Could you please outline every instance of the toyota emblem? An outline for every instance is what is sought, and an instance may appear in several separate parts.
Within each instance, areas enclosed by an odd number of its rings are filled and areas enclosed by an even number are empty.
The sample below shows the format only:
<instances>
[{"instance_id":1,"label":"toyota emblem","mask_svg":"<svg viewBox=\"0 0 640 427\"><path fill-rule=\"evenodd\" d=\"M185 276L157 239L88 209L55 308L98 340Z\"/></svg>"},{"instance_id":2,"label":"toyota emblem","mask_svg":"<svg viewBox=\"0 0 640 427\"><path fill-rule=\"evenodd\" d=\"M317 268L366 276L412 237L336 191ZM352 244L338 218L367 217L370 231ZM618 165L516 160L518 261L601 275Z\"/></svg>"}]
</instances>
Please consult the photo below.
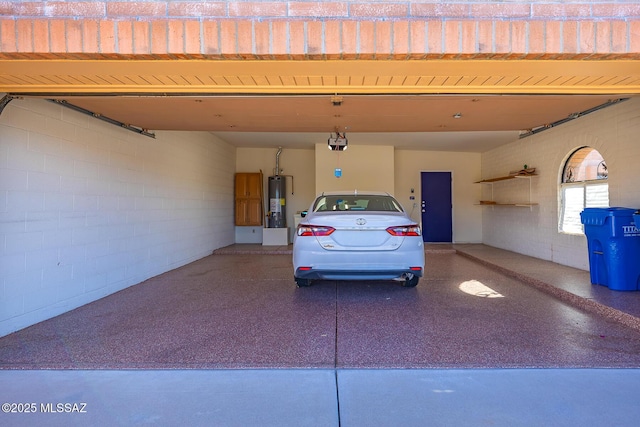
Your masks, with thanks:
<instances>
[{"instance_id":1,"label":"toyota emblem","mask_svg":"<svg viewBox=\"0 0 640 427\"><path fill-rule=\"evenodd\" d=\"M366 220L363 218L357 218L356 220L356 224L359 225L364 225L366 224Z\"/></svg>"}]
</instances>

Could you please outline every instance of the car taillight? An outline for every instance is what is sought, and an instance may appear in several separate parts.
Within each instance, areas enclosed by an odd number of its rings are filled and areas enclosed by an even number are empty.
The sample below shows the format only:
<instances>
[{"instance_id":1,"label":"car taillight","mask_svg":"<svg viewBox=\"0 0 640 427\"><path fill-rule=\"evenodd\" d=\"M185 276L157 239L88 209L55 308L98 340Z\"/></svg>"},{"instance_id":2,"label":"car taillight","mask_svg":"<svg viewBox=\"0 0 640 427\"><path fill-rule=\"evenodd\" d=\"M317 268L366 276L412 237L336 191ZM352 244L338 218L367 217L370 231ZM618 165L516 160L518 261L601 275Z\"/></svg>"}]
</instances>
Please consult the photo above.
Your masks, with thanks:
<instances>
[{"instance_id":1,"label":"car taillight","mask_svg":"<svg viewBox=\"0 0 640 427\"><path fill-rule=\"evenodd\" d=\"M306 225L299 225L297 229L297 236L328 236L336 230L332 227L328 226Z\"/></svg>"},{"instance_id":2,"label":"car taillight","mask_svg":"<svg viewBox=\"0 0 640 427\"><path fill-rule=\"evenodd\" d=\"M411 225L401 226L388 227L386 230L388 233L394 236L420 236L421 232L420 227L416 224Z\"/></svg>"}]
</instances>

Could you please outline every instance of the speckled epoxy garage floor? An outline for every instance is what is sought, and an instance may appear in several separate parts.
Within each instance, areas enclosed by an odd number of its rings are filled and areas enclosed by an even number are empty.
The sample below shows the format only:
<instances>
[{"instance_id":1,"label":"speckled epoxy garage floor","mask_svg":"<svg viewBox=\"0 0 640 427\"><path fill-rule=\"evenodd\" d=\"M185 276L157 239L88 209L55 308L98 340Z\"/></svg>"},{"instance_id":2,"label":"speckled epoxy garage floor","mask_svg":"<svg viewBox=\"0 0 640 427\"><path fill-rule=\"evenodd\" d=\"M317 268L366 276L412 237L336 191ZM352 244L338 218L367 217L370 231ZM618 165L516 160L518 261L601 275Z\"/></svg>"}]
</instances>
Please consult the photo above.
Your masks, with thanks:
<instances>
[{"instance_id":1,"label":"speckled epoxy garage floor","mask_svg":"<svg viewBox=\"0 0 640 427\"><path fill-rule=\"evenodd\" d=\"M268 254L220 252L62 315L0 339L0 369L108 369L371 368L526 368L640 367L640 332L632 327L562 299L449 250L431 250L427 255L426 276L415 289L406 289L393 282L349 282L321 281L309 288L296 288L293 282L290 254L275 251ZM484 292L464 292L464 282L480 283ZM623 293L626 299L638 301L637 293Z\"/></svg>"},{"instance_id":2,"label":"speckled epoxy garage floor","mask_svg":"<svg viewBox=\"0 0 640 427\"><path fill-rule=\"evenodd\" d=\"M640 292L617 292L589 284L589 273L482 245L439 246L427 248L427 276L416 289L405 289L392 282L320 282L308 289L296 289L291 278L290 248L232 246L206 258L22 331L0 338L0 424L14 426L154 425L295 426L494 426L597 425L636 426L640 413L637 397L640 390ZM84 405L84 413L50 413L41 409L59 403ZM6 411L13 408L37 408L35 414Z\"/></svg>"}]
</instances>

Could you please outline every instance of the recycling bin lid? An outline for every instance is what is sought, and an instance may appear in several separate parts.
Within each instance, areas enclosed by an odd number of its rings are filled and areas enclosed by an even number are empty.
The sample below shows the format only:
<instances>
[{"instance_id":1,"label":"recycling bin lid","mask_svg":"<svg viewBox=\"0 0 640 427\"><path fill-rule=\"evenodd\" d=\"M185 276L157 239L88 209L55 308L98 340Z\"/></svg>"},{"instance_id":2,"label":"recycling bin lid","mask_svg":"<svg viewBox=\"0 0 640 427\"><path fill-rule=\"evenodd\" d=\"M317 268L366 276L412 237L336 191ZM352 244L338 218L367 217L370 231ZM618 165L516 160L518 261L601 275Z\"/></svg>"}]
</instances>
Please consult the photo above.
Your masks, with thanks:
<instances>
[{"instance_id":1,"label":"recycling bin lid","mask_svg":"<svg viewBox=\"0 0 640 427\"><path fill-rule=\"evenodd\" d=\"M595 215L618 216L629 216L640 211L636 211L635 209L623 207L610 207L606 208L584 208L583 213L588 215L597 214Z\"/></svg>"},{"instance_id":2,"label":"recycling bin lid","mask_svg":"<svg viewBox=\"0 0 640 427\"><path fill-rule=\"evenodd\" d=\"M605 225L607 218L614 217L625 217L629 218L633 216L635 209L623 207L609 207L605 208L585 208L580 214L581 223L586 226L600 226Z\"/></svg>"}]
</instances>

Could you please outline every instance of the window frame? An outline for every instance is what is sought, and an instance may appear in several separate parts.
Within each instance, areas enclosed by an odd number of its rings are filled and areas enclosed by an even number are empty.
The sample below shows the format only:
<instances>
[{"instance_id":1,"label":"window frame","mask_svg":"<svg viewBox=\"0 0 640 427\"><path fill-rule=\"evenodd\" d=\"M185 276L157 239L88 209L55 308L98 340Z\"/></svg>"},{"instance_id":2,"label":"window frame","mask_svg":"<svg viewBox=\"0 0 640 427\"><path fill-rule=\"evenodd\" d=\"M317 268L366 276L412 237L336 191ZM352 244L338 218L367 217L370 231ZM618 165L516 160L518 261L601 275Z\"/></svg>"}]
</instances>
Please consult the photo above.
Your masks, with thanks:
<instances>
[{"instance_id":1,"label":"window frame","mask_svg":"<svg viewBox=\"0 0 640 427\"><path fill-rule=\"evenodd\" d=\"M584 210L587 207L605 207L600 205L596 206L590 205L588 198L588 188L606 184L606 192L607 200L606 207L610 206L609 201L608 168L606 168L606 161L600 152L595 148L588 146L582 146L572 151L567 157L562 166L559 188L559 202L558 231L560 234L575 235L584 235L584 226L580 224L580 231L564 229L571 225L566 216L567 208L565 191L570 188L582 188L582 204L580 211ZM596 151L602 159L600 163L604 164L607 171L607 175L601 178L576 181L565 182L567 170L574 156L583 149L590 149Z\"/></svg>"}]
</instances>

